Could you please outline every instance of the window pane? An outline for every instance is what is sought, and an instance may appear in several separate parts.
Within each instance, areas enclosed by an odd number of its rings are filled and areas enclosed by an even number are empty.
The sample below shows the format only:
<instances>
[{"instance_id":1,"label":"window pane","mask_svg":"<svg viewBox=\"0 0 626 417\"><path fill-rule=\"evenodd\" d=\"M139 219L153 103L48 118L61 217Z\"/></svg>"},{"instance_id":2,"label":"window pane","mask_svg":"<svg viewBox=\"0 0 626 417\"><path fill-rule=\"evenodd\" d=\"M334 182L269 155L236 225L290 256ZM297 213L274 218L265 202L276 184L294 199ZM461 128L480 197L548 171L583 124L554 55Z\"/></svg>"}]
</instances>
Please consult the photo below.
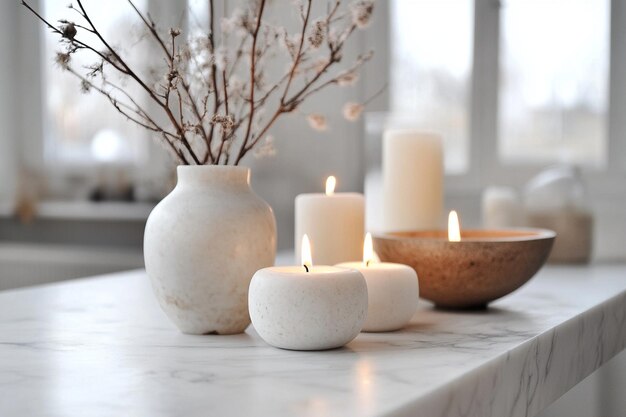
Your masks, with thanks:
<instances>
[{"instance_id":1,"label":"window pane","mask_svg":"<svg viewBox=\"0 0 626 417\"><path fill-rule=\"evenodd\" d=\"M209 5L207 0L187 0L189 17L188 18L189 22L189 26L192 31L197 30L202 30L205 34L209 24ZM219 29L220 20L216 18L214 23Z\"/></svg>"},{"instance_id":2,"label":"window pane","mask_svg":"<svg viewBox=\"0 0 626 417\"><path fill-rule=\"evenodd\" d=\"M469 114L468 110L472 59L473 33L473 0L394 0L391 4L392 51L391 84L392 110L399 113L409 113L416 126L443 134L445 144L445 159L446 171L450 173L467 171L468 166L469 126Z\"/></svg>"},{"instance_id":3,"label":"window pane","mask_svg":"<svg viewBox=\"0 0 626 417\"><path fill-rule=\"evenodd\" d=\"M507 162L566 162L600 166L606 162L606 129L610 9L609 0L507 0L502 8L500 98L500 155Z\"/></svg>"},{"instance_id":4,"label":"window pane","mask_svg":"<svg viewBox=\"0 0 626 417\"><path fill-rule=\"evenodd\" d=\"M44 138L45 159L51 163L65 162L76 164L99 162L107 163L116 162L130 163L139 161L146 150L145 132L135 126L116 111L107 98L92 90L87 93L81 92L81 81L71 74L62 70L55 62L56 52L62 50L62 46L58 43L58 36L53 35L44 29L43 92L45 125ZM142 61L138 41L141 37L141 28L135 15L127 2L119 1L112 2L90 1L85 2L85 6L96 26L106 39L125 56L130 56L129 62L136 65ZM56 22L61 19L80 22L80 17L75 11L68 8L68 1L44 0L42 4L44 14L49 21ZM93 54L80 52L72 56L71 66L84 75L87 71L84 67L98 62L98 58ZM120 79L112 73L110 80L127 90L137 92L132 82ZM102 49L93 36L78 28L77 38ZM139 1L136 5L145 10L145 2Z\"/></svg>"}]
</instances>

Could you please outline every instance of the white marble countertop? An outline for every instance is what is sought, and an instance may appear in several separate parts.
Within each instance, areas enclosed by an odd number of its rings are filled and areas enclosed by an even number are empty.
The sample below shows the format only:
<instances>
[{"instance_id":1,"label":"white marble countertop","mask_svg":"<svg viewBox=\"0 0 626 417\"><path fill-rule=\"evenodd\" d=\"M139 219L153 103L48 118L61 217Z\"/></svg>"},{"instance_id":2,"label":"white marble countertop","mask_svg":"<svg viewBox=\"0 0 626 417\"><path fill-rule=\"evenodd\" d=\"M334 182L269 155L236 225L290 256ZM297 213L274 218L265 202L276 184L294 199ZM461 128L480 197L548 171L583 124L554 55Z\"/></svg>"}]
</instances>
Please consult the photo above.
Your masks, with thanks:
<instances>
[{"instance_id":1,"label":"white marble countertop","mask_svg":"<svg viewBox=\"0 0 626 417\"><path fill-rule=\"evenodd\" d=\"M250 326L245 334L233 336L189 336L178 333L158 308L144 271L131 272L0 293L0 416L8 416L296 416L477 416L533 416L626 346L626 265L598 265L589 267L548 267L519 291L496 302L488 311L461 313L434 311L425 301L407 330L384 334L361 334L344 349L322 352L298 352L275 349L264 344Z\"/></svg>"}]
</instances>

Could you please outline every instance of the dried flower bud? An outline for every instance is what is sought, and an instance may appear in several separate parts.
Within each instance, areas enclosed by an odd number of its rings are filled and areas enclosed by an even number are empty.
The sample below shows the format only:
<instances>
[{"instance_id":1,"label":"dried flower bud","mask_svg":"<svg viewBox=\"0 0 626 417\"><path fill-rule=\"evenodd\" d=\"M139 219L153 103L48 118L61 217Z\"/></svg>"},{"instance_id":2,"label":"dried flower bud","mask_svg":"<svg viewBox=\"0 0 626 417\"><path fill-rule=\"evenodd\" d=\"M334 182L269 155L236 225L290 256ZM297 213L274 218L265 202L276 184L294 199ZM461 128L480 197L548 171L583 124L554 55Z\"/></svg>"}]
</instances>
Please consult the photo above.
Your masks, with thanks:
<instances>
[{"instance_id":1,"label":"dried flower bud","mask_svg":"<svg viewBox=\"0 0 626 417\"><path fill-rule=\"evenodd\" d=\"M166 74L166 79L167 83L171 86L173 86L177 83L179 76L179 74L177 70L175 69L173 69Z\"/></svg>"},{"instance_id":2,"label":"dried flower bud","mask_svg":"<svg viewBox=\"0 0 626 417\"><path fill-rule=\"evenodd\" d=\"M373 5L374 5L372 0L357 0L352 3L350 7L352 15L352 21L357 27L361 29L365 28L369 25L373 11Z\"/></svg>"},{"instance_id":3,"label":"dried flower bud","mask_svg":"<svg viewBox=\"0 0 626 417\"><path fill-rule=\"evenodd\" d=\"M364 105L359 103L349 102L343 106L343 115L346 120L350 121L354 121L358 120L360 116L364 109Z\"/></svg>"},{"instance_id":4,"label":"dried flower bud","mask_svg":"<svg viewBox=\"0 0 626 417\"><path fill-rule=\"evenodd\" d=\"M371 50L367 52L359 55L357 58L357 62L359 63L363 63L369 61L374 55L374 51Z\"/></svg>"},{"instance_id":5,"label":"dried flower bud","mask_svg":"<svg viewBox=\"0 0 626 417\"><path fill-rule=\"evenodd\" d=\"M298 11L301 15L304 13L305 5L303 0L292 0L291 2L292 4Z\"/></svg>"},{"instance_id":6,"label":"dried flower bud","mask_svg":"<svg viewBox=\"0 0 626 417\"><path fill-rule=\"evenodd\" d=\"M245 83L236 75L231 75L228 81L229 95L234 99L239 99L244 97L246 93L245 88Z\"/></svg>"},{"instance_id":7,"label":"dried flower bud","mask_svg":"<svg viewBox=\"0 0 626 417\"><path fill-rule=\"evenodd\" d=\"M181 34L181 30L177 28L170 28L169 31L170 36L172 37L176 37L180 35Z\"/></svg>"},{"instance_id":8,"label":"dried flower bud","mask_svg":"<svg viewBox=\"0 0 626 417\"><path fill-rule=\"evenodd\" d=\"M320 72L324 70L328 64L329 62L328 58L320 58L314 63L313 68L316 72Z\"/></svg>"},{"instance_id":9,"label":"dried flower bud","mask_svg":"<svg viewBox=\"0 0 626 417\"><path fill-rule=\"evenodd\" d=\"M80 89L82 93L86 93L90 92L91 88L91 84L86 80L82 79L84 80L81 80L81 85Z\"/></svg>"},{"instance_id":10,"label":"dried flower bud","mask_svg":"<svg viewBox=\"0 0 626 417\"><path fill-rule=\"evenodd\" d=\"M254 33L256 26L256 18L252 10L249 9L242 12L237 18L239 19L238 26L239 26L251 35ZM256 11L257 7L255 6L254 8ZM252 8L254 5L250 5Z\"/></svg>"},{"instance_id":11,"label":"dried flower bud","mask_svg":"<svg viewBox=\"0 0 626 417\"><path fill-rule=\"evenodd\" d=\"M224 117L224 121L222 123L223 128L227 131L229 131L233 128L235 123L234 118L230 115L228 115Z\"/></svg>"},{"instance_id":12,"label":"dried flower bud","mask_svg":"<svg viewBox=\"0 0 626 417\"><path fill-rule=\"evenodd\" d=\"M73 22L69 22L65 24L64 24L61 29L62 33L62 37L67 39L72 40L74 39L77 33L77 30Z\"/></svg>"},{"instance_id":13,"label":"dried flower bud","mask_svg":"<svg viewBox=\"0 0 626 417\"><path fill-rule=\"evenodd\" d=\"M222 130L226 134L230 133L235 123L234 118L230 115L224 115L214 114L211 119L210 123L221 126Z\"/></svg>"},{"instance_id":14,"label":"dried flower bud","mask_svg":"<svg viewBox=\"0 0 626 417\"><path fill-rule=\"evenodd\" d=\"M227 66L228 62L227 48L223 46L219 46L221 47L218 47L214 55L214 62L217 68L221 71L225 70Z\"/></svg>"},{"instance_id":15,"label":"dried flower bud","mask_svg":"<svg viewBox=\"0 0 626 417\"><path fill-rule=\"evenodd\" d=\"M272 135L268 135L256 149L254 153L255 158L271 157L276 155L276 150L274 144L274 139Z\"/></svg>"},{"instance_id":16,"label":"dried flower bud","mask_svg":"<svg viewBox=\"0 0 626 417\"><path fill-rule=\"evenodd\" d=\"M295 60L298 53L298 46L301 39L301 35L299 34L289 35L283 28L282 32L283 42L282 44L288 52L293 61Z\"/></svg>"},{"instance_id":17,"label":"dried flower bud","mask_svg":"<svg viewBox=\"0 0 626 417\"><path fill-rule=\"evenodd\" d=\"M72 54L68 53L57 52L55 58L55 63L60 66L61 69L66 70L68 69L70 61L71 61L71 55Z\"/></svg>"},{"instance_id":18,"label":"dried flower bud","mask_svg":"<svg viewBox=\"0 0 626 417\"><path fill-rule=\"evenodd\" d=\"M235 30L236 26L236 21L234 18L228 17L222 17L220 22L221 32L225 34L229 34Z\"/></svg>"},{"instance_id":19,"label":"dried flower bud","mask_svg":"<svg viewBox=\"0 0 626 417\"><path fill-rule=\"evenodd\" d=\"M351 86L355 84L359 77L358 78L358 73L354 71L348 71L338 75L337 80L337 84L340 86Z\"/></svg>"},{"instance_id":20,"label":"dried flower bud","mask_svg":"<svg viewBox=\"0 0 626 417\"><path fill-rule=\"evenodd\" d=\"M326 21L319 19L314 22L313 21L312 30L308 38L310 45L315 49L319 48L322 44L324 40L324 35L326 27Z\"/></svg>"},{"instance_id":21,"label":"dried flower bud","mask_svg":"<svg viewBox=\"0 0 626 417\"><path fill-rule=\"evenodd\" d=\"M287 76L293 71L294 76L298 76L301 72L301 67L303 66L299 63L294 68L295 61L293 62L287 62L285 66L285 75Z\"/></svg>"},{"instance_id":22,"label":"dried flower bud","mask_svg":"<svg viewBox=\"0 0 626 417\"><path fill-rule=\"evenodd\" d=\"M312 113L307 116L307 120L311 128L315 130L322 131L326 131L328 127L326 118L322 114Z\"/></svg>"},{"instance_id":23,"label":"dried flower bud","mask_svg":"<svg viewBox=\"0 0 626 417\"><path fill-rule=\"evenodd\" d=\"M251 10L244 10L239 7L233 9L230 17L223 17L220 21L220 27L223 34L229 34L235 32L240 35L245 33L252 34L255 27L255 22L251 15Z\"/></svg>"}]
</instances>

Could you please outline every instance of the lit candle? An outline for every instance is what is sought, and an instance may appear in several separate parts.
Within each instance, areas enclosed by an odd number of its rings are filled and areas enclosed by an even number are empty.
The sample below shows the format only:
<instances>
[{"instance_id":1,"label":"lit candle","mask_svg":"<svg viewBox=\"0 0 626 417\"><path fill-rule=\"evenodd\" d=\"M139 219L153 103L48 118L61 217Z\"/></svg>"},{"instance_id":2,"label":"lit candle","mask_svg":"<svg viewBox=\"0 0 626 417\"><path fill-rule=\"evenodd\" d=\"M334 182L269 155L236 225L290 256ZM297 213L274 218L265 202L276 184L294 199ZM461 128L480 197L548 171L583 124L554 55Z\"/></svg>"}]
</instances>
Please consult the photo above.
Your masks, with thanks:
<instances>
[{"instance_id":1,"label":"lit candle","mask_svg":"<svg viewBox=\"0 0 626 417\"><path fill-rule=\"evenodd\" d=\"M443 205L443 150L441 136L412 130L389 130L384 133L383 149L383 229L388 232L436 229L441 225Z\"/></svg>"},{"instance_id":2,"label":"lit candle","mask_svg":"<svg viewBox=\"0 0 626 417\"><path fill-rule=\"evenodd\" d=\"M348 343L356 337L361 330L366 317L368 300L366 282L361 273L355 270L329 266L321 266L313 265L308 237L305 233L302 240L302 263L298 266L264 268L256 272L252 279L249 290L249 306L250 316L254 327L261 338L271 345L279 348L295 350L322 350L340 347Z\"/></svg>"},{"instance_id":3,"label":"lit candle","mask_svg":"<svg viewBox=\"0 0 626 417\"><path fill-rule=\"evenodd\" d=\"M460 225L457 212L453 210L449 213L448 222L448 240L451 242L461 242Z\"/></svg>"},{"instance_id":4,"label":"lit candle","mask_svg":"<svg viewBox=\"0 0 626 417\"><path fill-rule=\"evenodd\" d=\"M366 281L368 290L368 310L366 320L362 331L375 332L393 331L404 327L412 318L416 310L419 294L418 278L416 273L411 267L401 264L384 262L384 263L377 262L373 249L371 235L367 233L363 247L363 262L340 263L336 266L341 267L355 269L362 273Z\"/></svg>"},{"instance_id":5,"label":"lit candle","mask_svg":"<svg viewBox=\"0 0 626 417\"><path fill-rule=\"evenodd\" d=\"M523 228L513 229L461 229L457 211L450 211L448 219L448 229L396 232L374 235L374 245L383 261L397 262L411 266L418 274L420 281L420 296L435 303L439 308L467 309L485 308L488 303L513 291L530 279L541 267L547 258L555 238L555 234L552 230Z\"/></svg>"},{"instance_id":6,"label":"lit candle","mask_svg":"<svg viewBox=\"0 0 626 417\"><path fill-rule=\"evenodd\" d=\"M329 176L326 182L326 194L300 194L295 201L295 251L297 263L301 264L300 260L302 235L307 234L313 242L317 263L331 265L341 262L358 260L361 256L362 237L364 233L365 204L363 195L359 193L335 193L336 180L334 176Z\"/></svg>"}]
</instances>

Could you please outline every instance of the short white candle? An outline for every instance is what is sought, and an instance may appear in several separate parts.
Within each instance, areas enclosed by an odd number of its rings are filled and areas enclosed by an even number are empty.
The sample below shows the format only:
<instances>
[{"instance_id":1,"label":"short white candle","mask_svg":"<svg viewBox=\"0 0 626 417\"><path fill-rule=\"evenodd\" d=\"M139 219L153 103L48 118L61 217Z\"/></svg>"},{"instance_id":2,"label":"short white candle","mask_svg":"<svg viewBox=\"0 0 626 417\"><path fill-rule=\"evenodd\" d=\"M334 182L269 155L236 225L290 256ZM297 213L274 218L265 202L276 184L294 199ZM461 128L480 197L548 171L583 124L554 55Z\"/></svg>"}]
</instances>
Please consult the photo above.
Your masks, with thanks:
<instances>
[{"instance_id":1,"label":"short white candle","mask_svg":"<svg viewBox=\"0 0 626 417\"><path fill-rule=\"evenodd\" d=\"M371 236L368 232L365 240L363 262L339 263L338 267L348 268L358 270L366 280L368 292L368 308L366 320L362 331L371 332L382 332L398 330L405 326L411 319L415 313L417 306L419 294L418 278L416 272L410 267L402 264L392 263L382 263L373 261L374 256L371 241Z\"/></svg>"},{"instance_id":2,"label":"short white candle","mask_svg":"<svg viewBox=\"0 0 626 417\"><path fill-rule=\"evenodd\" d=\"M443 150L441 136L412 130L387 130L384 135L383 148L383 231L405 231L425 229L439 229L441 224L443 205Z\"/></svg>"},{"instance_id":3,"label":"short white candle","mask_svg":"<svg viewBox=\"0 0 626 417\"><path fill-rule=\"evenodd\" d=\"M355 270L329 266L312 266L306 255L303 266L273 267L262 269L256 272L251 281L249 292L249 310L253 326L264 341L275 347L294 350L324 350L343 346L353 340L361 330L366 317L368 300L366 284L362 274ZM303 245L305 251L308 244Z\"/></svg>"},{"instance_id":4,"label":"short white candle","mask_svg":"<svg viewBox=\"0 0 626 417\"><path fill-rule=\"evenodd\" d=\"M335 178L331 176L327 180L326 194L302 194L296 197L295 204L295 251L297 264L301 264L300 259L302 235L306 234L310 237L313 247L316 263L328 265L332 265L340 262L357 260L361 258L362 238L364 233L365 211L365 204L363 195L359 193L334 193Z\"/></svg>"}]
</instances>

